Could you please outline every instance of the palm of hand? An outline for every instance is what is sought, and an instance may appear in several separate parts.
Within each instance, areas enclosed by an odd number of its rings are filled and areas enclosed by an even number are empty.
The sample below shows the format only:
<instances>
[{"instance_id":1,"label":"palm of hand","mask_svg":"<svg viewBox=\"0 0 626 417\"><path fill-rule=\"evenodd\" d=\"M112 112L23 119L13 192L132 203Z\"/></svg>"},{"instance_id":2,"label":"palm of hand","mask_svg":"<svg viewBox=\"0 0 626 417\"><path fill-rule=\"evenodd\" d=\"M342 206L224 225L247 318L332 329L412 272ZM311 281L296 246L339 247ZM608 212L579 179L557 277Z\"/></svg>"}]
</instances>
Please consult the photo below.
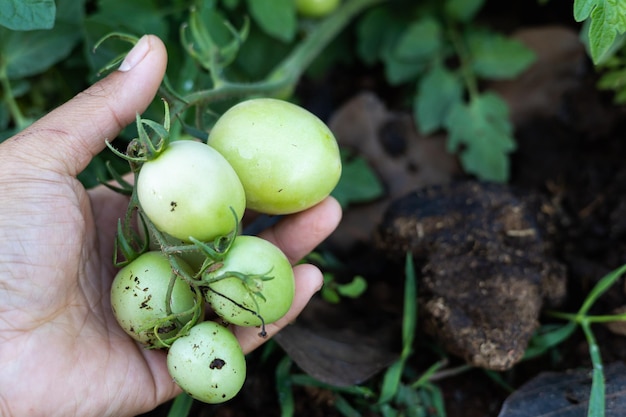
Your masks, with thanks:
<instances>
[{"instance_id":1,"label":"palm of hand","mask_svg":"<svg viewBox=\"0 0 626 417\"><path fill-rule=\"evenodd\" d=\"M30 407L35 399L50 411L54 410L60 415L120 414L123 410L107 409L114 403L124 404L130 410L148 410L176 393L177 389L167 374L161 352L142 349L120 329L111 313L108 293L114 270L111 262L113 235L117 219L124 211L126 202L124 198L102 187L93 190L88 194L74 178L23 167L16 171L34 178L29 183L11 180L16 185L5 192L3 206L0 210L0 219L19 213L21 218L11 227L2 227L1 253L11 258L10 262L1 262L11 270L4 271L10 278L4 281L5 291L0 326L0 360L7 380L19 381L27 375L50 383L35 385L17 383L3 388L0 395L23 399L16 405ZM65 393L70 386L81 388L74 393L77 402L67 402ZM23 413L12 410L17 415L31 415L26 408ZM11 346L19 346L21 350L11 350Z\"/></svg>"}]
</instances>

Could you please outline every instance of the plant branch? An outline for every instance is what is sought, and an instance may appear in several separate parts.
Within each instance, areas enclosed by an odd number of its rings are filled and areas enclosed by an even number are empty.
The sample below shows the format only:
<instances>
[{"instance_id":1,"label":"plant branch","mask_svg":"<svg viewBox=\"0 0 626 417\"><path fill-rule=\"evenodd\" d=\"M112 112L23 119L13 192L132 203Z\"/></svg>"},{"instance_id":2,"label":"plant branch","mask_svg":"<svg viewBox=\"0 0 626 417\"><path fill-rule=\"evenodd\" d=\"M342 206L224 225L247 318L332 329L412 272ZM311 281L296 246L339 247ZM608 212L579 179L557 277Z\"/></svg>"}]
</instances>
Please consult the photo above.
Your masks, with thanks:
<instances>
[{"instance_id":1,"label":"plant branch","mask_svg":"<svg viewBox=\"0 0 626 417\"><path fill-rule=\"evenodd\" d=\"M217 102L235 97L242 97L256 95L268 95L295 85L301 76L311 63L324 49L352 20L355 16L370 7L387 0L352 0L345 3L326 19L320 22L264 80L250 83L235 83L224 81L210 89L198 91L185 96L183 100L177 100L173 106L172 117L178 117L191 106Z\"/></svg>"}]
</instances>

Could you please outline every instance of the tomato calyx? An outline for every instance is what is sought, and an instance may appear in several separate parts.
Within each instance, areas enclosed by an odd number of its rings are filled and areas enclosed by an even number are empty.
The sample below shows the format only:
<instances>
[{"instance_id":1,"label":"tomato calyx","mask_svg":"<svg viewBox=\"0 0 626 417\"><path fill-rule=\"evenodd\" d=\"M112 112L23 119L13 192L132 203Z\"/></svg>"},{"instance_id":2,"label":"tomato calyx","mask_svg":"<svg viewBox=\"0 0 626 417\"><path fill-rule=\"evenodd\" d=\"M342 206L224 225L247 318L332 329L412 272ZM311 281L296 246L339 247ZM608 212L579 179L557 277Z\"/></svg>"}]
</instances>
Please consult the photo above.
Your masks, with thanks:
<instances>
[{"instance_id":1,"label":"tomato calyx","mask_svg":"<svg viewBox=\"0 0 626 417\"><path fill-rule=\"evenodd\" d=\"M169 311L167 316L153 321L138 329L140 331L152 331L154 335L156 342L145 346L149 349L154 349L169 348L175 340L188 334L190 329L198 323L202 321L204 314L204 304L202 295L199 291L195 290L196 296L196 301L193 307L185 311L177 313L172 313L171 308L171 288L173 288L174 279L172 279L170 286L168 297L166 299L170 300L166 305ZM168 334L173 331L176 331L175 335L167 338L162 338L162 334ZM190 314L192 317L188 322L180 319L187 318Z\"/></svg>"},{"instance_id":2,"label":"tomato calyx","mask_svg":"<svg viewBox=\"0 0 626 417\"><path fill-rule=\"evenodd\" d=\"M133 172L138 172L142 164L156 158L166 149L170 142L170 117L169 106L167 102L163 100L164 106L164 123L160 124L152 120L141 118L139 114L136 115L136 125L138 137L131 140L128 145L125 153L118 150L107 140L105 142L107 147L115 154L121 158L129 162ZM146 128L150 128L153 133L153 137L150 136Z\"/></svg>"},{"instance_id":3,"label":"tomato calyx","mask_svg":"<svg viewBox=\"0 0 626 417\"><path fill-rule=\"evenodd\" d=\"M179 241L160 231L140 209L135 193L133 194L124 220L118 220L118 231L115 242L116 257L115 262L117 266L125 266L155 245L168 258L172 271L167 293L166 300L171 300L166 305L166 316L146 324L138 331L150 331L154 336L155 342L146 346L150 349L159 348L169 348L174 341L183 336L187 335L192 327L204 319L204 296L209 290L218 293L210 287L211 283L227 278L237 278L253 296L265 301L262 291L264 281L274 279L267 274L247 274L235 271L223 272L223 262L239 233L240 223L236 217L236 213L232 210L236 225L230 233L216 238L210 242L201 241L192 237L189 243ZM172 291L177 278L182 278L196 294L196 302L192 308L182 312L174 313L171 308ZM265 320L259 313L258 304L254 310L223 294L218 294L233 304L258 318L262 322L259 336L266 337ZM186 256L198 256L203 260L192 275L180 263L179 259ZM142 229L142 233L138 233L133 226L136 222ZM163 335L175 330L175 335L164 339ZM179 320L191 316L190 320ZM123 258L118 259L118 251Z\"/></svg>"}]
</instances>

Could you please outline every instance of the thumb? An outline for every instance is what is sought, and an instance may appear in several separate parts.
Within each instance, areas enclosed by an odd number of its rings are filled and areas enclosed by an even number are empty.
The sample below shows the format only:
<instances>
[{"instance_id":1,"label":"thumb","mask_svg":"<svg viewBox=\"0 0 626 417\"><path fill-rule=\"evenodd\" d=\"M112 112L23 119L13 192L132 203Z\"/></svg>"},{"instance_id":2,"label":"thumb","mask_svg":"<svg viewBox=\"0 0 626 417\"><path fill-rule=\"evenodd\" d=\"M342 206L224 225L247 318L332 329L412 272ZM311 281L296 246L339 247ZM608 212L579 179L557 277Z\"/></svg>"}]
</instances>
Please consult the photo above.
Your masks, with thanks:
<instances>
[{"instance_id":1,"label":"thumb","mask_svg":"<svg viewBox=\"0 0 626 417\"><path fill-rule=\"evenodd\" d=\"M20 133L4 143L13 156L19 156L43 169L53 170L59 173L74 176L83 170L94 156L105 148L105 139L113 140L123 128L134 120L137 113L142 113L153 99L164 76L167 60L167 53L164 45L160 39L152 35L146 35L141 38L128 54L118 70L104 78L63 105L48 114Z\"/></svg>"}]
</instances>

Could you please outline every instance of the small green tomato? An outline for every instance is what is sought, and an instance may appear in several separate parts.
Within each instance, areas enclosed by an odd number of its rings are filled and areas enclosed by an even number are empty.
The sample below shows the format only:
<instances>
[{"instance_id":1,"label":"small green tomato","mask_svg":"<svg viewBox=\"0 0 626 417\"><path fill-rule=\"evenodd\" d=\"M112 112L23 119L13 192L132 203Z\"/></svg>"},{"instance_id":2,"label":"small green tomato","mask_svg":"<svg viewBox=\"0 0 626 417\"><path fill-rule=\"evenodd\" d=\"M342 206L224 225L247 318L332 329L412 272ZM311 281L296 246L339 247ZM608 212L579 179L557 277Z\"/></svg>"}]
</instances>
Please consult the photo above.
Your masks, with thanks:
<instances>
[{"instance_id":1,"label":"small green tomato","mask_svg":"<svg viewBox=\"0 0 626 417\"><path fill-rule=\"evenodd\" d=\"M139 173L136 186L137 194L141 208L159 230L183 241L189 241L190 236L202 241L209 241L219 236L225 235L234 230L236 223L232 210L236 213L237 221L241 220L245 207L245 193L237 175L227 161L217 152L203 143L190 140L174 141L155 159L143 164Z\"/></svg>"},{"instance_id":2,"label":"small green tomato","mask_svg":"<svg viewBox=\"0 0 626 417\"><path fill-rule=\"evenodd\" d=\"M206 403L219 403L229 400L239 392L245 381L246 371L246 364L243 352L235 336L226 328L212 321L206 321L198 324L191 328L188 334L175 340L168 351L167 358L167 365L170 375L181 388L193 398Z\"/></svg>"},{"instance_id":3,"label":"small green tomato","mask_svg":"<svg viewBox=\"0 0 626 417\"><path fill-rule=\"evenodd\" d=\"M271 243L257 236L237 236L223 261L223 267L211 273L214 278L232 271L255 276L266 274L272 279L251 278L247 283L236 277L230 277L222 279L210 284L205 296L207 301L216 313L226 321L230 323L242 326L259 326L263 324L259 316L263 318L265 324L272 323L284 316L291 306L295 291L295 284L293 270L289 261L280 249Z\"/></svg>"},{"instance_id":4,"label":"small green tomato","mask_svg":"<svg viewBox=\"0 0 626 417\"><path fill-rule=\"evenodd\" d=\"M169 302L171 313L183 313L190 310L194 307L196 298L195 293L182 278L177 277L171 293L171 300L167 300L167 293L172 275L172 269L169 261L160 251L151 251L143 254L121 269L116 275L113 281L110 294L113 313L123 330L136 340L150 347L164 347L156 336L154 330L156 324L160 322L157 331L162 340L174 337L182 326L192 318L192 313L180 317L176 320L166 320ZM183 260L178 260L182 267L191 273L190 269Z\"/></svg>"}]
</instances>

